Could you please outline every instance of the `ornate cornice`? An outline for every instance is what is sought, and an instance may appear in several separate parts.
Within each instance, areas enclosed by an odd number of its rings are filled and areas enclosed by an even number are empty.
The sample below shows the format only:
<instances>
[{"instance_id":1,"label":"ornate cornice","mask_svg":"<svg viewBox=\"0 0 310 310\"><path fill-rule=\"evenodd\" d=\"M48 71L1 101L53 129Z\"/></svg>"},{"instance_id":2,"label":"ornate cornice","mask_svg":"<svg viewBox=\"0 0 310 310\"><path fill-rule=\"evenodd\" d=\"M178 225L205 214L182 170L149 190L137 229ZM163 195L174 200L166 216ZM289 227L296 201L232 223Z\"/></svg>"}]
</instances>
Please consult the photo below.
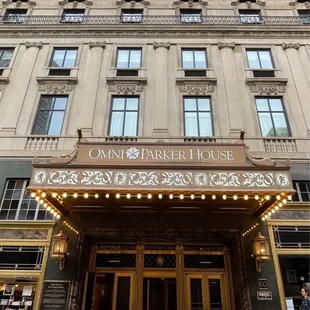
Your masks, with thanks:
<instances>
[{"instance_id":1,"label":"ornate cornice","mask_svg":"<svg viewBox=\"0 0 310 310\"><path fill-rule=\"evenodd\" d=\"M257 4L261 6L265 6L266 5L266 1L260 0L256 0L256 3L252 3L251 1L246 1L246 4L249 9L252 5L253 4ZM240 4L241 4L239 0L235 1L233 1L232 0L231 5L236 6Z\"/></svg>"},{"instance_id":2,"label":"ornate cornice","mask_svg":"<svg viewBox=\"0 0 310 310\"><path fill-rule=\"evenodd\" d=\"M183 5L181 4L185 4L187 3L189 7L192 7L194 5L194 1L192 0L188 0L187 2L180 0L175 0L174 2L173 0L173 5L178 6ZM206 6L208 5L208 1L206 0L199 0L198 3L198 4L202 6Z\"/></svg>"},{"instance_id":3,"label":"ornate cornice","mask_svg":"<svg viewBox=\"0 0 310 310\"><path fill-rule=\"evenodd\" d=\"M284 43L283 41L282 46L283 50L290 49L288 48L293 48L297 50L299 49L300 45L299 43Z\"/></svg>"},{"instance_id":4,"label":"ornate cornice","mask_svg":"<svg viewBox=\"0 0 310 310\"><path fill-rule=\"evenodd\" d=\"M63 6L69 3L71 3L67 0L61 0L63 1L58 1L59 5ZM81 3L84 3L86 5L92 5L93 3L94 2L87 0L85 0ZM79 2L80 3L82 2L75 1L72 2L73 6L73 7L77 7Z\"/></svg>"},{"instance_id":5,"label":"ornate cornice","mask_svg":"<svg viewBox=\"0 0 310 310\"><path fill-rule=\"evenodd\" d=\"M170 47L170 42L154 42L153 45L154 49L160 48L161 47L165 47L163 48L169 49Z\"/></svg>"},{"instance_id":6,"label":"ornate cornice","mask_svg":"<svg viewBox=\"0 0 310 310\"><path fill-rule=\"evenodd\" d=\"M106 45L106 41L102 42L96 41L97 42L91 41L89 42L89 46L91 49L95 47L100 47L104 49L105 49Z\"/></svg>"},{"instance_id":7,"label":"ornate cornice","mask_svg":"<svg viewBox=\"0 0 310 310\"><path fill-rule=\"evenodd\" d=\"M274 96L285 93L286 89L286 85L288 81L288 79L282 78L246 78L246 83L249 87L250 91L258 95Z\"/></svg>"},{"instance_id":8,"label":"ornate cornice","mask_svg":"<svg viewBox=\"0 0 310 310\"><path fill-rule=\"evenodd\" d=\"M292 6L302 5L302 3L301 3L296 0L291 2L290 1L289 5ZM308 1L306 1L303 3L306 8L309 8L310 6L310 2Z\"/></svg>"},{"instance_id":9,"label":"ornate cornice","mask_svg":"<svg viewBox=\"0 0 310 310\"><path fill-rule=\"evenodd\" d=\"M48 94L63 94L72 91L75 87L78 82L78 79L74 77L55 77L49 76L47 77L37 77L38 89L40 91L44 92Z\"/></svg>"},{"instance_id":10,"label":"ornate cornice","mask_svg":"<svg viewBox=\"0 0 310 310\"><path fill-rule=\"evenodd\" d=\"M150 5L150 1L148 0L143 0L140 2L137 3L143 3L141 4L145 6ZM116 0L116 5L122 5L128 3L123 0ZM130 6L133 7L136 5L137 1L133 0L130 1Z\"/></svg>"},{"instance_id":11,"label":"ornate cornice","mask_svg":"<svg viewBox=\"0 0 310 310\"><path fill-rule=\"evenodd\" d=\"M236 45L236 43L234 42L218 42L218 47L220 50L224 48L229 48L234 49Z\"/></svg>"},{"instance_id":12,"label":"ornate cornice","mask_svg":"<svg viewBox=\"0 0 310 310\"><path fill-rule=\"evenodd\" d=\"M133 95L137 93L140 93L144 91L144 87L147 83L147 78L139 77L108 77L107 76L106 81L107 82L109 91L121 95Z\"/></svg>"},{"instance_id":13,"label":"ornate cornice","mask_svg":"<svg viewBox=\"0 0 310 310\"><path fill-rule=\"evenodd\" d=\"M27 41L25 42L25 46L27 49L31 47L36 47L40 49L43 47L43 42L41 41L37 42L33 42Z\"/></svg>"},{"instance_id":14,"label":"ornate cornice","mask_svg":"<svg viewBox=\"0 0 310 310\"><path fill-rule=\"evenodd\" d=\"M217 79L215 78L202 77L196 78L189 77L185 77L183 78L178 78L176 79L176 83L179 87L179 91L183 93L187 93L188 95L197 96L202 96L215 91L215 87L217 83Z\"/></svg>"}]
</instances>

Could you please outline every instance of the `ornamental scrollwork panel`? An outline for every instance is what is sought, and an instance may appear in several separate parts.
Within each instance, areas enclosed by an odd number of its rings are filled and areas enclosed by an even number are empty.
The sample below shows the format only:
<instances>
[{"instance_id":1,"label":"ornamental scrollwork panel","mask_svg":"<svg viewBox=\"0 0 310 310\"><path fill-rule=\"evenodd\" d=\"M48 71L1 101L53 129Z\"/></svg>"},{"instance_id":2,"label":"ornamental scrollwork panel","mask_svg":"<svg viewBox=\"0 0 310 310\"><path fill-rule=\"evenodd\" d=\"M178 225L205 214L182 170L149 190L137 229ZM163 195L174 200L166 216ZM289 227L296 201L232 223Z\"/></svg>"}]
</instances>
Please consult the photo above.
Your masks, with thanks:
<instances>
[{"instance_id":1,"label":"ornamental scrollwork panel","mask_svg":"<svg viewBox=\"0 0 310 310\"><path fill-rule=\"evenodd\" d=\"M187 187L191 189L195 188L200 189L204 187L221 188L261 188L288 188L291 184L289 174L285 172L241 172L193 171L177 171L173 170L167 171L155 171L135 170L133 171L125 169L120 170L112 169L88 170L75 170L53 169L48 170L42 169L37 169L34 174L32 180L32 185L44 185L51 186L56 185L81 186L103 186L109 188L115 187L120 188L124 187L149 188L185 188Z\"/></svg>"}]
</instances>

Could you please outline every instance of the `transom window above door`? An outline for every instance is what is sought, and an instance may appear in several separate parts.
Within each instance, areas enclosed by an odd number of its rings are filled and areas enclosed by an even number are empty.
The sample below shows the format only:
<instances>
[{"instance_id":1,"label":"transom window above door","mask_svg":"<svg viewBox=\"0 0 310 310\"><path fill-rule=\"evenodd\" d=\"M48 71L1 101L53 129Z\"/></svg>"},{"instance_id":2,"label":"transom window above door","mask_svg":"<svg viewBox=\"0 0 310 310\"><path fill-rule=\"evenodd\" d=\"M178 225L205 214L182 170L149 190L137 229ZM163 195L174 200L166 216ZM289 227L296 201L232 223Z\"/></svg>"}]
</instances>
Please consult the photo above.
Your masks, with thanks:
<instances>
[{"instance_id":1,"label":"transom window above door","mask_svg":"<svg viewBox=\"0 0 310 310\"><path fill-rule=\"evenodd\" d=\"M207 68L206 51L205 49L182 49L182 65L183 69L203 69Z\"/></svg>"},{"instance_id":2,"label":"transom window above door","mask_svg":"<svg viewBox=\"0 0 310 310\"><path fill-rule=\"evenodd\" d=\"M139 101L139 97L113 97L112 100L111 115L110 119L109 134L111 136L137 136L138 132L138 123Z\"/></svg>"},{"instance_id":3,"label":"transom window above door","mask_svg":"<svg viewBox=\"0 0 310 310\"><path fill-rule=\"evenodd\" d=\"M272 137L289 136L291 135L286 116L283 105L282 98L274 98L270 97L268 98L260 97L256 97L256 106L260 124L262 136L267 137Z\"/></svg>"},{"instance_id":4,"label":"transom window above door","mask_svg":"<svg viewBox=\"0 0 310 310\"><path fill-rule=\"evenodd\" d=\"M184 97L184 126L185 136L190 137L194 137L198 136L207 137L213 136L213 126L211 106L210 98L206 97Z\"/></svg>"},{"instance_id":5,"label":"transom window above door","mask_svg":"<svg viewBox=\"0 0 310 310\"><path fill-rule=\"evenodd\" d=\"M142 52L141 48L127 48L129 49L123 48L119 48L117 51L117 58L116 67L119 68L134 68L139 69L141 66L141 52Z\"/></svg>"}]
</instances>

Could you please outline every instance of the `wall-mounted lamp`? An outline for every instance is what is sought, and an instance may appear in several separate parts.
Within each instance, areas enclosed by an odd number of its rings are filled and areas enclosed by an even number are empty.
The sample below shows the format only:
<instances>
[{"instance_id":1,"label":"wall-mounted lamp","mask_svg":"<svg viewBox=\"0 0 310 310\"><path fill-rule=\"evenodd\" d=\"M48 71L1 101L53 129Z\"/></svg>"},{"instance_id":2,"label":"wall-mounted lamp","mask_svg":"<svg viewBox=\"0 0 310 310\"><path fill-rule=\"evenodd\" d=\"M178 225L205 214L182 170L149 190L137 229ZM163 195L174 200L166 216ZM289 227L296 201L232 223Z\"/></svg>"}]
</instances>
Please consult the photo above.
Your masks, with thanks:
<instances>
[{"instance_id":1,"label":"wall-mounted lamp","mask_svg":"<svg viewBox=\"0 0 310 310\"><path fill-rule=\"evenodd\" d=\"M265 237L259 232L257 236L253 239L253 251L256 263L256 270L257 272L261 272L262 266L263 263L269 260L270 260L269 247L267 238Z\"/></svg>"},{"instance_id":2,"label":"wall-mounted lamp","mask_svg":"<svg viewBox=\"0 0 310 310\"><path fill-rule=\"evenodd\" d=\"M59 261L59 268L60 270L64 270L65 264L65 257L67 254L68 238L66 235L65 236L61 230L58 234L53 237L53 243L51 253L51 257L54 259Z\"/></svg>"}]
</instances>

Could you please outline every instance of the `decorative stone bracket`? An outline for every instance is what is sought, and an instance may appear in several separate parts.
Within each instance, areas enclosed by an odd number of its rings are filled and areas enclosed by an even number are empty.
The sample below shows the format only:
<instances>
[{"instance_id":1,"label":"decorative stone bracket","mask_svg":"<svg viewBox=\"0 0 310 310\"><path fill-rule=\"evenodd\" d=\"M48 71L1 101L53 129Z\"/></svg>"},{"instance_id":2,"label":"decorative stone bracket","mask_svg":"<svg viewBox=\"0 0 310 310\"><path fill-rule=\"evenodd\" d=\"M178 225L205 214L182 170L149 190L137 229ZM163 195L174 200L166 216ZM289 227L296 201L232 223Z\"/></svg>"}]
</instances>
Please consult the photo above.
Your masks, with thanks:
<instances>
[{"instance_id":1,"label":"decorative stone bracket","mask_svg":"<svg viewBox=\"0 0 310 310\"><path fill-rule=\"evenodd\" d=\"M288 79L284 78L246 78L246 83L249 87L250 91L258 95L265 95L269 96L281 94L285 93L286 89L286 85L288 81Z\"/></svg>"},{"instance_id":2,"label":"decorative stone bracket","mask_svg":"<svg viewBox=\"0 0 310 310\"><path fill-rule=\"evenodd\" d=\"M297 50L300 48L300 44L298 43L282 43L282 49L285 50L291 48L293 48Z\"/></svg>"},{"instance_id":3,"label":"decorative stone bracket","mask_svg":"<svg viewBox=\"0 0 310 310\"><path fill-rule=\"evenodd\" d=\"M217 83L217 79L215 78L207 78L209 77L202 78L198 78L194 77L196 78L178 78L176 79L176 83L179 87L179 91L182 93L186 93L189 95L199 96L200 95L207 95L207 94L215 91L215 87Z\"/></svg>"},{"instance_id":4,"label":"decorative stone bracket","mask_svg":"<svg viewBox=\"0 0 310 310\"><path fill-rule=\"evenodd\" d=\"M143 3L141 4L145 6L150 5L150 1L148 0L143 0L140 2L137 3ZM116 0L116 5L122 5L126 3L124 0ZM131 0L130 2L130 6L133 7L136 5L137 1L135 0Z\"/></svg>"},{"instance_id":5,"label":"decorative stone bracket","mask_svg":"<svg viewBox=\"0 0 310 310\"><path fill-rule=\"evenodd\" d=\"M89 44L90 49L94 48L95 47L100 47L104 49L105 49L106 45L106 41L102 42L95 41L94 43L94 41L90 41Z\"/></svg>"},{"instance_id":6,"label":"decorative stone bracket","mask_svg":"<svg viewBox=\"0 0 310 310\"><path fill-rule=\"evenodd\" d=\"M218 42L218 47L220 50L224 48L229 48L234 49L236 45L236 43L234 42Z\"/></svg>"},{"instance_id":7,"label":"decorative stone bracket","mask_svg":"<svg viewBox=\"0 0 310 310\"><path fill-rule=\"evenodd\" d=\"M7 83L8 84L9 82L9 78L7 77L0 77L0 94L2 90L3 91Z\"/></svg>"},{"instance_id":8,"label":"decorative stone bracket","mask_svg":"<svg viewBox=\"0 0 310 310\"><path fill-rule=\"evenodd\" d=\"M41 41L37 42L33 42L27 41L25 42L25 46L27 49L31 47L36 47L40 49L43 47L43 42Z\"/></svg>"},{"instance_id":9,"label":"decorative stone bracket","mask_svg":"<svg viewBox=\"0 0 310 310\"><path fill-rule=\"evenodd\" d=\"M290 2L289 3L290 6L295 6L303 4L297 0ZM310 6L310 2L308 1L306 1L303 3L306 8L309 8Z\"/></svg>"},{"instance_id":10,"label":"decorative stone bracket","mask_svg":"<svg viewBox=\"0 0 310 310\"><path fill-rule=\"evenodd\" d=\"M134 94L143 92L144 88L144 87L147 83L147 78L141 77L107 77L106 80L110 92L114 92L118 94L125 95L134 95Z\"/></svg>"},{"instance_id":11,"label":"decorative stone bracket","mask_svg":"<svg viewBox=\"0 0 310 310\"><path fill-rule=\"evenodd\" d=\"M75 87L79 80L75 77L37 77L38 89L49 94L63 94L72 91Z\"/></svg>"},{"instance_id":12,"label":"decorative stone bracket","mask_svg":"<svg viewBox=\"0 0 310 310\"><path fill-rule=\"evenodd\" d=\"M15 3L16 7L20 7L23 3L29 4L27 5L32 6L36 5L36 2L32 0L24 1L19 0L15 2L14 3ZM5 0L7 1L2 1L3 6L6 6L12 3L14 2L13 1L11 0Z\"/></svg>"},{"instance_id":13,"label":"decorative stone bracket","mask_svg":"<svg viewBox=\"0 0 310 310\"><path fill-rule=\"evenodd\" d=\"M179 0L175 0L174 2L173 0L173 5L178 6L179 6L186 3L186 2ZM208 1L206 0L199 0L198 3L199 4L202 6L206 6L208 5ZM192 0L188 0L187 2L189 7L192 7L194 5L194 1Z\"/></svg>"},{"instance_id":14,"label":"decorative stone bracket","mask_svg":"<svg viewBox=\"0 0 310 310\"><path fill-rule=\"evenodd\" d=\"M251 1L247 1L245 2L248 8L252 8L250 7L254 4L258 4L260 6L264 6L266 5L266 1L260 0L256 0L256 3L254 3ZM232 0L231 5L235 6L241 4L239 0L235 1L233 1Z\"/></svg>"},{"instance_id":15,"label":"decorative stone bracket","mask_svg":"<svg viewBox=\"0 0 310 310\"><path fill-rule=\"evenodd\" d=\"M155 42L154 41L153 46L155 50L158 48L165 47L163 48L169 49L170 47L170 42Z\"/></svg>"},{"instance_id":16,"label":"decorative stone bracket","mask_svg":"<svg viewBox=\"0 0 310 310\"><path fill-rule=\"evenodd\" d=\"M59 5L63 6L69 3L71 3L67 0L63 0L58 2L59 4ZM82 3L86 4L87 5L92 5L93 3L93 2L88 0L84 0ZM73 6L73 7L77 7L79 2L80 4L81 2L82 1L74 1L72 2Z\"/></svg>"}]
</instances>

